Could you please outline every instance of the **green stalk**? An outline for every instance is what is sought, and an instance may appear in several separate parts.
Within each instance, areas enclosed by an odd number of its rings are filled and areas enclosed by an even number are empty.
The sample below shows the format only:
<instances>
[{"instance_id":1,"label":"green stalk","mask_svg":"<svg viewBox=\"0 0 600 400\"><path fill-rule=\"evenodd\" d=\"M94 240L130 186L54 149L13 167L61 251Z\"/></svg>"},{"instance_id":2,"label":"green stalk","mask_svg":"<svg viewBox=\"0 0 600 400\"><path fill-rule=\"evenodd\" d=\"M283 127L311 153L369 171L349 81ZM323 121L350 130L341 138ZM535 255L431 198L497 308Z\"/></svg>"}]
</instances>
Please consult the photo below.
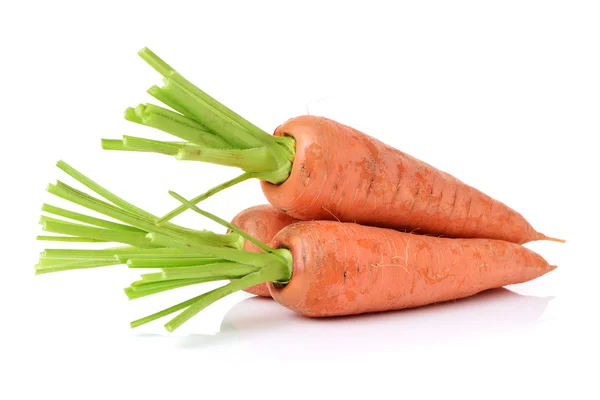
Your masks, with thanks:
<instances>
[{"instance_id":1,"label":"green stalk","mask_svg":"<svg viewBox=\"0 0 600 400\"><path fill-rule=\"evenodd\" d=\"M174 280L176 279L166 279L164 278L162 273L160 272L156 272L154 273L150 273L142 274L140 275L141 279L141 280L133 282L131 285L131 288L149 284L153 284L157 282L161 282Z\"/></svg>"},{"instance_id":2,"label":"green stalk","mask_svg":"<svg viewBox=\"0 0 600 400\"><path fill-rule=\"evenodd\" d=\"M199 312L211 304L222 298L235 292L251 286L265 282L265 279L260 272L255 272L236 281L231 282L226 285L206 293L197 299L186 309L166 324L165 327L169 332L172 332Z\"/></svg>"},{"instance_id":3,"label":"green stalk","mask_svg":"<svg viewBox=\"0 0 600 400\"><path fill-rule=\"evenodd\" d=\"M255 174L249 173L244 173L224 183L219 185L204 193L200 195L195 197L189 201L191 204L195 205L201 202L211 196L225 189L247 180L255 177ZM189 208L185 205L182 205L171 211L164 216L157 220L156 224L160 226L182 213Z\"/></svg>"},{"instance_id":4,"label":"green stalk","mask_svg":"<svg viewBox=\"0 0 600 400\"><path fill-rule=\"evenodd\" d=\"M229 223L214 215L198 208L176 193L169 192L185 206L222 225L259 246L266 253L251 253L241 250L225 249L207 246L203 248L207 257L215 257L231 261L214 264L191 266L183 266L171 269L162 269L161 276L157 273L146 275L136 284L142 286L181 283L197 278L214 280L221 278L232 280L230 283L209 292L146 317L132 322L130 326L135 327L178 311L185 310L166 324L165 328L169 331L173 331L209 305L228 295L251 286L267 282L289 283L292 275L292 256L290 251L285 249L272 249ZM129 289L129 293L134 292L138 286L134 283Z\"/></svg>"},{"instance_id":5,"label":"green stalk","mask_svg":"<svg viewBox=\"0 0 600 400\"><path fill-rule=\"evenodd\" d=\"M188 307L205 295L200 295L180 303L158 312L150 315L131 322L130 324L131 328L135 328L163 317Z\"/></svg>"},{"instance_id":6,"label":"green stalk","mask_svg":"<svg viewBox=\"0 0 600 400\"><path fill-rule=\"evenodd\" d=\"M212 264L220 260L216 258L196 258L183 257L179 258L171 258L167 259L163 258L151 258L147 259L139 258L130 258L125 262L129 268L171 268L178 267L197 266L201 265Z\"/></svg>"},{"instance_id":7,"label":"green stalk","mask_svg":"<svg viewBox=\"0 0 600 400\"><path fill-rule=\"evenodd\" d=\"M285 249L272 249L228 222L199 208L175 192L170 193L185 206L231 230L227 235L219 235L209 231L196 231L170 223L159 226L155 224L157 218L148 212L133 205L104 188L63 162L58 162L58 166L75 179L112 203L104 201L58 181L55 185L50 185L48 192L119 221L118 223L48 205L43 206L44 211L76 221L70 222L43 215L40 221L46 231L66 236L57 236L59 241L66 237L82 240L97 240L123 243L128 246L95 250L57 249L47 249L41 253L40 260L35 269L37 274L75 269L82 269L126 263L133 268L158 268L157 272L143 274L141 280L132 283L125 291L130 300L199 283L226 280L228 284L190 300L133 322L133 327L174 312L184 310L165 326L171 332L210 304L234 292L260 283L271 282L286 284L292 277L292 256L290 251ZM243 250L244 240L248 240L262 249L265 253L254 253Z\"/></svg>"},{"instance_id":8,"label":"green stalk","mask_svg":"<svg viewBox=\"0 0 600 400\"><path fill-rule=\"evenodd\" d=\"M145 233L131 232L125 232L117 230L106 229L71 223L54 220L48 218L42 217L43 230L48 232L74 236L78 236L111 242L115 242L122 243L142 248L146 248L157 247L152 242L147 239Z\"/></svg>"},{"instance_id":9,"label":"green stalk","mask_svg":"<svg viewBox=\"0 0 600 400\"><path fill-rule=\"evenodd\" d=\"M118 223L57 207L43 203L42 211L78 222L71 222L43 215L39 220L45 231L58 234L58 236L39 235L36 239L41 240L61 242L119 242L129 246L96 250L48 249L42 252L35 273L43 273L121 264L134 257L154 259L154 265L168 267L171 259L171 265L197 265L224 261L219 258L205 258L206 250L193 248L212 246L222 247L226 249L237 249L243 247L243 239L236 233L221 235L208 231L196 231L170 223L160 228L154 224L155 216L127 202L94 182L64 162L58 162L58 166L79 181L114 203L110 204L60 182L49 186L49 192L95 211L99 212L125 223ZM152 242L148 237L155 235L168 239L173 246L167 247ZM167 262L158 263L161 258Z\"/></svg>"},{"instance_id":10,"label":"green stalk","mask_svg":"<svg viewBox=\"0 0 600 400\"><path fill-rule=\"evenodd\" d=\"M224 139L233 146L242 149L260 146L264 143L257 139L249 133L242 127L234 121L226 117L217 110L187 90L171 79L165 77L163 86L162 88L164 92L192 113L192 116L199 120L213 132L217 132Z\"/></svg>"},{"instance_id":11,"label":"green stalk","mask_svg":"<svg viewBox=\"0 0 600 400\"><path fill-rule=\"evenodd\" d=\"M108 257L91 257L83 259L83 258L78 259L62 258L48 258L40 257L38 265L41 267L46 267L79 262L95 261L93 262L105 262L109 263L118 262L114 257L106 256Z\"/></svg>"},{"instance_id":12,"label":"green stalk","mask_svg":"<svg viewBox=\"0 0 600 400\"><path fill-rule=\"evenodd\" d=\"M163 131L200 146L205 146L223 148L231 147L228 142L218 136L213 134L203 125L194 120L172 111L150 104L140 104L134 110L136 117L132 118L130 109L126 112L126 119Z\"/></svg>"},{"instance_id":13,"label":"green stalk","mask_svg":"<svg viewBox=\"0 0 600 400\"><path fill-rule=\"evenodd\" d=\"M130 232L145 232L140 229L134 227L105 220L70 211L44 203L42 206L42 211L50 213L70 219L77 221L82 222L99 227L116 230L120 230Z\"/></svg>"},{"instance_id":14,"label":"green stalk","mask_svg":"<svg viewBox=\"0 0 600 400\"><path fill-rule=\"evenodd\" d=\"M134 149L138 151L149 152L153 152L173 156L177 155L186 143L166 142L124 135L122 142L124 147Z\"/></svg>"},{"instance_id":15,"label":"green stalk","mask_svg":"<svg viewBox=\"0 0 600 400\"><path fill-rule=\"evenodd\" d=\"M161 248L149 249L141 249L130 246L125 246L121 247L116 247L105 249L94 250L66 249L46 249L40 255L45 258L94 258L113 257L117 255L126 255L137 256L151 254L157 256L166 253L173 253L174 251L170 249Z\"/></svg>"},{"instance_id":16,"label":"green stalk","mask_svg":"<svg viewBox=\"0 0 600 400\"><path fill-rule=\"evenodd\" d=\"M160 277L167 280L176 279L188 279L207 278L217 276L226 276L230 279L242 278L244 276L254 272L257 272L258 268L252 266L229 262L220 262L218 263L199 265L194 265L177 268L171 268L163 269L162 273L158 273Z\"/></svg>"},{"instance_id":17,"label":"green stalk","mask_svg":"<svg viewBox=\"0 0 600 400\"><path fill-rule=\"evenodd\" d=\"M142 260L160 260L169 261L167 260L197 259L211 259L204 254L207 252L198 251L198 248L159 248L157 249L140 249L140 251L135 253L117 254L116 257L120 262L126 263L130 260L143 262ZM150 252L150 250L165 250L165 253ZM141 250L149 250L149 253L142 253Z\"/></svg>"},{"instance_id":18,"label":"green stalk","mask_svg":"<svg viewBox=\"0 0 600 400\"><path fill-rule=\"evenodd\" d=\"M184 280L157 282L139 286L131 286L124 289L124 291L129 300L132 300L166 291L201 283L209 281L205 279L184 279Z\"/></svg>"},{"instance_id":19,"label":"green stalk","mask_svg":"<svg viewBox=\"0 0 600 400\"><path fill-rule=\"evenodd\" d=\"M67 242L82 242L99 243L106 242L105 240L101 240L97 239L82 237L61 236L41 235L36 236L36 240L40 241L44 241Z\"/></svg>"},{"instance_id":20,"label":"green stalk","mask_svg":"<svg viewBox=\"0 0 600 400\"><path fill-rule=\"evenodd\" d=\"M116 139L101 139L101 145L102 149L106 150L119 151L136 151L141 152L144 150L140 150L132 148L126 147L123 141L124 140Z\"/></svg>"},{"instance_id":21,"label":"green stalk","mask_svg":"<svg viewBox=\"0 0 600 400\"><path fill-rule=\"evenodd\" d=\"M38 263L35 267L35 271L36 275L52 272L56 272L63 271L79 269L85 269L108 266L114 265L118 265L120 263L116 260L111 260L101 259L99 260L73 260L67 261L60 263L52 263L48 265L44 265L42 262Z\"/></svg>"},{"instance_id":22,"label":"green stalk","mask_svg":"<svg viewBox=\"0 0 600 400\"><path fill-rule=\"evenodd\" d=\"M172 237L176 240L185 241L191 238L198 242L206 244L234 246L238 245L239 238L233 235L220 235L207 231L198 231L187 229L171 223L164 224L159 227L154 222L159 218L129 203L105 189L71 167L63 168L68 165L61 161L56 165L62 166L64 171L116 205L112 205L71 187L59 181L54 185L49 185L47 190L55 195L130 225L146 232L153 232Z\"/></svg>"},{"instance_id":23,"label":"green stalk","mask_svg":"<svg viewBox=\"0 0 600 400\"><path fill-rule=\"evenodd\" d=\"M122 209L133 214L138 214L142 216L153 218L151 214L135 206L114 194L90 179L63 161L61 160L57 163L57 167L59 168L82 184Z\"/></svg>"},{"instance_id":24,"label":"green stalk","mask_svg":"<svg viewBox=\"0 0 600 400\"><path fill-rule=\"evenodd\" d=\"M240 250L230 248L209 246L204 246L200 244L192 246L196 254L200 254L208 258L221 258L230 261L250 265L258 266L266 261L271 259L271 256L267 254L257 253L251 253ZM157 245L161 245L167 247L172 247L180 245L179 243L169 242L167 237L152 233L147 235L151 238L151 242Z\"/></svg>"},{"instance_id":25,"label":"green stalk","mask_svg":"<svg viewBox=\"0 0 600 400\"><path fill-rule=\"evenodd\" d=\"M184 198L180 195L172 191L168 193L182 203L182 205L189 208L203 216L214 221L221 225L238 234L245 239L249 241L254 244L262 250L267 253L273 252L272 249L234 225L224 220L217 216L206 211L200 209Z\"/></svg>"},{"instance_id":26,"label":"green stalk","mask_svg":"<svg viewBox=\"0 0 600 400\"><path fill-rule=\"evenodd\" d=\"M183 160L202 161L225 166L236 167L255 172L264 172L272 170L276 165L276 161L272 158L269 150L265 147L261 147L237 150L238 149L216 149L187 146L179 149L179 152L174 156L179 160Z\"/></svg>"},{"instance_id":27,"label":"green stalk","mask_svg":"<svg viewBox=\"0 0 600 400\"><path fill-rule=\"evenodd\" d=\"M179 74L179 73L163 60L159 58L156 54L146 47L138 52L139 56L164 77L171 79L200 99L234 122L241 126L258 139L267 140L272 140L272 137L253 124L231 110L213 98Z\"/></svg>"},{"instance_id":28,"label":"green stalk","mask_svg":"<svg viewBox=\"0 0 600 400\"><path fill-rule=\"evenodd\" d=\"M282 184L289 176L295 155L295 140L291 137L270 135L227 107L187 80L168 64L146 47L139 52L140 57L164 77L164 87L152 86L148 91L152 96L175 111L171 111L151 104L141 105L134 109L128 109L125 114L126 119L163 130L184 140L192 146L184 146L176 154L173 148L160 146L156 143L140 145L128 145L127 141L103 141L103 148L113 150L149 151L173 156L180 160L192 160L239 168L244 171L243 178L229 181L219 185L196 198L192 203L195 204L223 190L249 178L255 178L275 184ZM181 212L181 207L161 218L159 226Z\"/></svg>"},{"instance_id":29,"label":"green stalk","mask_svg":"<svg viewBox=\"0 0 600 400\"><path fill-rule=\"evenodd\" d=\"M160 88L158 86L154 85L147 90L148 95L149 94L159 101L177 111L183 115L187 116L191 116L191 113L180 104L178 103Z\"/></svg>"}]
</instances>

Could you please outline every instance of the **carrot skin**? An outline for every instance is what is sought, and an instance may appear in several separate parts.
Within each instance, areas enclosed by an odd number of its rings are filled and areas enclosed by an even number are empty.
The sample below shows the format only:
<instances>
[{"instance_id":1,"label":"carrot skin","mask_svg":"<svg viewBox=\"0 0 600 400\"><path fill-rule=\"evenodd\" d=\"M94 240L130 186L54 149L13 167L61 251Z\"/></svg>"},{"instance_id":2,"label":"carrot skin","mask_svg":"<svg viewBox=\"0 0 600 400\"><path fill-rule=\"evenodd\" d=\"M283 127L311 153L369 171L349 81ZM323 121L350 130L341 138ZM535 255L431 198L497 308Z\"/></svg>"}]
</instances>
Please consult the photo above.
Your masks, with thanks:
<instances>
[{"instance_id":1,"label":"carrot skin","mask_svg":"<svg viewBox=\"0 0 600 400\"><path fill-rule=\"evenodd\" d=\"M314 317L338 316L399 309L419 306L466 297L488 289L524 282L540 276L554 269L541 256L515 243L490 239L452 239L410 234L388 229L363 226L358 224L327 221L297 222L285 228L274 237L271 246L290 249L293 256L293 272L291 281L285 286L269 283L269 291L275 300L286 307L303 315Z\"/></svg>"},{"instance_id":2,"label":"carrot skin","mask_svg":"<svg viewBox=\"0 0 600 400\"><path fill-rule=\"evenodd\" d=\"M547 238L535 230L521 215L507 206L452 176L352 128L322 117L310 116L300 116L289 120L276 129L275 136L290 135L296 139L296 153L290 177L279 186L262 181L262 189L269 202L298 220L336 220L451 237L476 238L490 238L520 243Z\"/></svg>"},{"instance_id":3,"label":"carrot skin","mask_svg":"<svg viewBox=\"0 0 600 400\"><path fill-rule=\"evenodd\" d=\"M285 213L270 205L258 205L244 210L235 216L231 222L234 225L255 238L264 243L270 242L275 235L283 228L297 221ZM271 297L266 284L261 284L249 287L244 291L260 296L267 297ZM254 244L246 240L244 242L244 250L252 252L262 252L262 250Z\"/></svg>"}]
</instances>

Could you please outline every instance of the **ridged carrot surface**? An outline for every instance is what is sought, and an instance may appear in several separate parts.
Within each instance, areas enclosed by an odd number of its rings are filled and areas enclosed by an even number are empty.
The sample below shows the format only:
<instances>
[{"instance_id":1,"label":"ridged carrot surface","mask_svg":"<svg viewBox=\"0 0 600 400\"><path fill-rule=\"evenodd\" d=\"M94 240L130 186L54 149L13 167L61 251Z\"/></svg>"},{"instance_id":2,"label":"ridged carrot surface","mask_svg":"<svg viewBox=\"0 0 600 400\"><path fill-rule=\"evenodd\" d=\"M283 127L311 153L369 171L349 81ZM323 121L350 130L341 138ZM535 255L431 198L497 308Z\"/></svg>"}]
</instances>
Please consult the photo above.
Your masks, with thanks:
<instances>
[{"instance_id":1,"label":"ridged carrot surface","mask_svg":"<svg viewBox=\"0 0 600 400\"><path fill-rule=\"evenodd\" d=\"M149 103L126 109L125 117L130 121L162 130L184 140L180 142L166 142L126 136L121 140L103 140L104 149L151 152L169 155L181 160L193 160L240 168L243 173L189 200L196 204L217 193L249 179L259 178L268 201L298 220L335 220L450 237L490 238L519 243L542 239L561 241L539 233L516 211L452 176L433 167L358 130L326 118L307 115L292 118L278 127L273 136L256 126L191 83L149 49L144 48L138 54L165 78L163 88L153 87L148 92L176 113ZM164 223L186 210L181 206L160 218L159 224Z\"/></svg>"},{"instance_id":2,"label":"ridged carrot surface","mask_svg":"<svg viewBox=\"0 0 600 400\"><path fill-rule=\"evenodd\" d=\"M449 239L403 233L394 230L327 221L297 222L280 231L271 242L271 248L289 248L293 257L292 278L286 285L268 284L272 296L277 302L294 311L312 317L337 316L407 308L466 297L484 290L527 281L540 276L554 269L538 254L517 244L489 239Z\"/></svg>"},{"instance_id":3,"label":"ridged carrot surface","mask_svg":"<svg viewBox=\"0 0 600 400\"><path fill-rule=\"evenodd\" d=\"M297 221L285 213L270 205L259 205L243 210L232 219L232 224L236 226L260 241L268 243L283 228ZM266 284L262 283L243 290L253 294L265 297L271 297ZM263 251L254 244L246 240L244 242L244 250L251 252L261 252Z\"/></svg>"},{"instance_id":4,"label":"ridged carrot surface","mask_svg":"<svg viewBox=\"0 0 600 400\"><path fill-rule=\"evenodd\" d=\"M336 220L451 237L499 239L517 243L549 238L537 232L518 212L450 175L359 131L329 119L315 116L301 116L289 120L276 129L275 136L293 136L296 142L295 158L290 176L282 184L274 185L262 180L262 188L269 202L295 218L302 220Z\"/></svg>"}]
</instances>

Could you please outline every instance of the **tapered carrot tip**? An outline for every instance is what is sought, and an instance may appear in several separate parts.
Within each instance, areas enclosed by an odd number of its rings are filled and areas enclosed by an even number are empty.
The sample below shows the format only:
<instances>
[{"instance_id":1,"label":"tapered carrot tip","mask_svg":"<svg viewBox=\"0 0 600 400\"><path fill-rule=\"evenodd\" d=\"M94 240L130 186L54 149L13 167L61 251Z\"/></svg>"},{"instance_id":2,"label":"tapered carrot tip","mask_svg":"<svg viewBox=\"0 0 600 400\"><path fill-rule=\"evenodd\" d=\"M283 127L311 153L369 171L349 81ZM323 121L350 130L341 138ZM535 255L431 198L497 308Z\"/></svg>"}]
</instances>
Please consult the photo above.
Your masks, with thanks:
<instances>
[{"instance_id":1,"label":"tapered carrot tip","mask_svg":"<svg viewBox=\"0 0 600 400\"><path fill-rule=\"evenodd\" d=\"M562 243L566 243L566 240L552 237L547 236L541 233L538 233L538 237L537 240L545 240Z\"/></svg>"}]
</instances>

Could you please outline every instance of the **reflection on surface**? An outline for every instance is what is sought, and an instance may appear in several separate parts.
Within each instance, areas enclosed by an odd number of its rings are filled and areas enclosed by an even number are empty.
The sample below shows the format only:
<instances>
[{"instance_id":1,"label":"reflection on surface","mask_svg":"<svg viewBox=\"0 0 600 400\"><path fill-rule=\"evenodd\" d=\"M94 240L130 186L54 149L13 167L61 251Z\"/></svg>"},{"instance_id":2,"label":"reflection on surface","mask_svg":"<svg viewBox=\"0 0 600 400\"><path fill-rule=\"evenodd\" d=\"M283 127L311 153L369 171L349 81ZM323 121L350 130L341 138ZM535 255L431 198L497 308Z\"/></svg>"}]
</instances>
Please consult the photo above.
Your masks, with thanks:
<instances>
[{"instance_id":1,"label":"reflection on surface","mask_svg":"<svg viewBox=\"0 0 600 400\"><path fill-rule=\"evenodd\" d=\"M486 291L465 299L412 309L334 318L307 318L292 312L269 299L254 297L243 300L229 310L222 321L220 333L213 335L192 335L179 339L178 346L183 348L210 346L223 344L247 347L251 347L256 351L277 351L278 345L287 352L294 348L301 353L303 346L309 345L314 349L327 352L345 346L353 346L359 337L362 342L361 349L367 351L385 351L393 343L394 347L410 347L457 341L478 337L482 334L500 334L532 326L541 316L553 297L537 297L521 295L504 288Z\"/></svg>"}]
</instances>

